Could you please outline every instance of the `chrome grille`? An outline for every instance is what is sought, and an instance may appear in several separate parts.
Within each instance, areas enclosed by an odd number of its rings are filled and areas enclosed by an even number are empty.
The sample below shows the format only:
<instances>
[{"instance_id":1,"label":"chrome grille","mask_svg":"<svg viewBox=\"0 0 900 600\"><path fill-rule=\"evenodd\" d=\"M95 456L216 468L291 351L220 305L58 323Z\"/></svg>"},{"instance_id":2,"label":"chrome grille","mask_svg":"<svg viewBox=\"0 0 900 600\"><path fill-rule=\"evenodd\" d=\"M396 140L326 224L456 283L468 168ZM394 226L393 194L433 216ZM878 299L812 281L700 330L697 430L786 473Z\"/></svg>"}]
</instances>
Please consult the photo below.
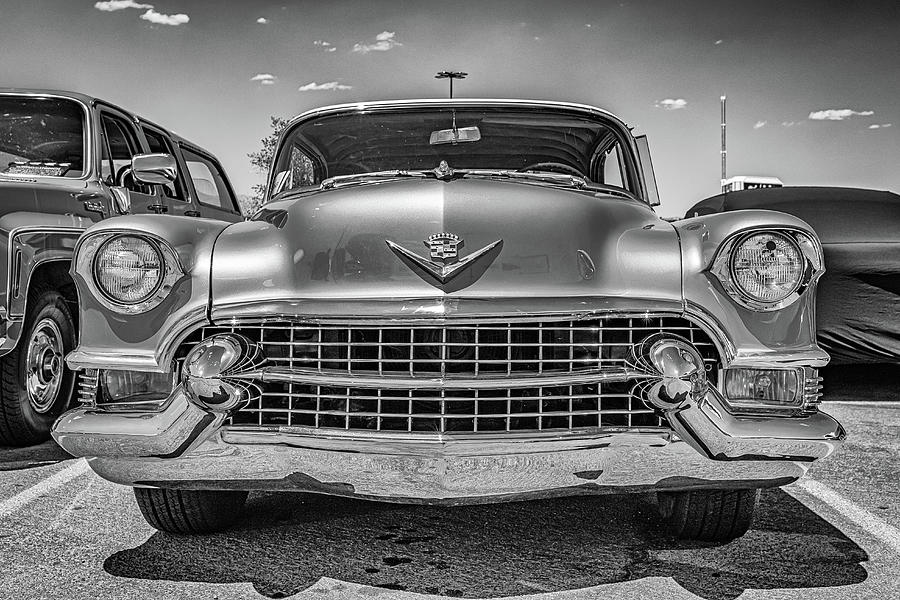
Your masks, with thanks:
<instances>
[{"instance_id":1,"label":"chrome grille","mask_svg":"<svg viewBox=\"0 0 900 600\"><path fill-rule=\"evenodd\" d=\"M261 383L262 399L233 415L232 424L250 426L288 426L385 431L455 431L462 432L578 429L600 427L661 427L661 421L632 390L634 382L609 382L573 385L547 385L522 389L477 389L478 377L535 375L568 375L594 371L599 367L624 367L632 345L658 331L679 334L693 343L704 357L711 380L717 376L718 357L714 344L701 329L681 317L624 316L570 320L522 321L430 325L350 323L335 324L282 321L209 326L197 331L183 345L179 354L182 358L194 344L211 335L228 332L239 333L260 344L273 366L309 369L334 377L327 385L288 383ZM412 390L353 386L342 380L354 375L423 377L422 387ZM435 376L467 377L476 382L472 390L448 390L427 382Z\"/></svg>"}]
</instances>

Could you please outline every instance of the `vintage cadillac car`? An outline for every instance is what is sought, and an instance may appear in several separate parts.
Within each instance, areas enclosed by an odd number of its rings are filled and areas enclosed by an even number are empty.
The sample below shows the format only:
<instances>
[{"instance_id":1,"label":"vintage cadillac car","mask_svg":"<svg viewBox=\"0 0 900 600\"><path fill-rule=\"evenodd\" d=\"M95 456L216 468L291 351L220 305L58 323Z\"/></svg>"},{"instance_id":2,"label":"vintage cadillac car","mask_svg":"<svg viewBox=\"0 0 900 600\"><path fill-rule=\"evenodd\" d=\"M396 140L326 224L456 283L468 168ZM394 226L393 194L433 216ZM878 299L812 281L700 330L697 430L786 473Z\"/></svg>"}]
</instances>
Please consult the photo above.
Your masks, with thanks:
<instances>
[{"instance_id":1,"label":"vintage cadillac car","mask_svg":"<svg viewBox=\"0 0 900 600\"><path fill-rule=\"evenodd\" d=\"M75 375L65 367L64 356L76 346L77 294L69 272L76 241L89 226L102 219L126 213L167 213L234 221L242 219L222 168L211 154L159 126L100 99L72 92L0 88L0 279L0 445L28 445L49 439L52 424L71 404ZM152 187L139 179L148 171L162 167L158 153L168 154L167 160L180 165L183 176Z\"/></svg>"},{"instance_id":2,"label":"vintage cadillac car","mask_svg":"<svg viewBox=\"0 0 900 600\"><path fill-rule=\"evenodd\" d=\"M125 217L93 226L78 243L74 275L81 299L81 341L67 363L81 373L81 407L62 415L52 433L60 445L110 481L132 486L143 515L158 530L205 533L228 526L238 516L249 490L301 491L395 502L461 504L573 495L654 491L675 536L723 541L743 534L750 524L760 488L790 484L844 440L842 426L819 410L819 376L829 357L816 344L812 310L816 283L824 268L819 240L804 221L778 212L750 211L666 223L651 208L658 203L646 138L634 138L623 121L595 107L557 102L455 99L364 103L323 108L295 117L279 137L267 204L249 221L230 225L172 217Z\"/></svg>"}]
</instances>

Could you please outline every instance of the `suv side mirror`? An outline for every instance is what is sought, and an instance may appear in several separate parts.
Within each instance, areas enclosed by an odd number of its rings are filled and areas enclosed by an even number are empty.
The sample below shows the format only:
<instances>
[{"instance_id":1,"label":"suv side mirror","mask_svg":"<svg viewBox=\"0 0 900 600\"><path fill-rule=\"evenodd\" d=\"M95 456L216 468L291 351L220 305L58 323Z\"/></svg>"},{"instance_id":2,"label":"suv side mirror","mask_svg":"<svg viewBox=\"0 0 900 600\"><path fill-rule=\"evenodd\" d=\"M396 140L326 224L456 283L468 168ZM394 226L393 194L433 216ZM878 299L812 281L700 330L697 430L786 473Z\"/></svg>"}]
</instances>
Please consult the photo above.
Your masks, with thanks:
<instances>
[{"instance_id":1,"label":"suv side mirror","mask_svg":"<svg viewBox=\"0 0 900 600\"><path fill-rule=\"evenodd\" d=\"M648 140L646 135L635 137L642 172L644 179L646 191L646 199L651 206L659 206L660 202L658 190L652 164Z\"/></svg>"},{"instance_id":2,"label":"suv side mirror","mask_svg":"<svg viewBox=\"0 0 900 600\"><path fill-rule=\"evenodd\" d=\"M152 154L141 154L135 155L132 159L132 174L136 182L146 184L156 185L160 184L165 185L174 182L177 177L178 170L176 160L172 155L165 153L156 153Z\"/></svg>"}]
</instances>

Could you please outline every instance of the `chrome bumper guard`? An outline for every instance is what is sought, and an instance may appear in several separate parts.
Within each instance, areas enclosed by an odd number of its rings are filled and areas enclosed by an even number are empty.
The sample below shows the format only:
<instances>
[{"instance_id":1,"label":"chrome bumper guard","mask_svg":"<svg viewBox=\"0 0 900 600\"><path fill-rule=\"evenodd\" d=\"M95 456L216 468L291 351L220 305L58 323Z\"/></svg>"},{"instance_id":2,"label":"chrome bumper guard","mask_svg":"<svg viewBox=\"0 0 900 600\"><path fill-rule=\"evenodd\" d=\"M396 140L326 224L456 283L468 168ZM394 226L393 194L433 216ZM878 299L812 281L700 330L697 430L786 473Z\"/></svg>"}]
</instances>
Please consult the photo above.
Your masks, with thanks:
<instances>
[{"instance_id":1,"label":"chrome bumper guard","mask_svg":"<svg viewBox=\"0 0 900 600\"><path fill-rule=\"evenodd\" d=\"M688 341L672 335L651 336L636 346L627 376L638 380L654 409L664 414L672 430L594 430L536 434L513 432L492 434L378 433L286 427L255 429L222 426L227 416L242 406L255 389L245 373L258 373L265 361L246 341L227 334L204 342L185 360L185 378L158 413L118 413L80 407L63 415L54 426L53 437L70 454L89 457L92 468L104 478L127 485L206 489L263 489L305 491L398 501L460 503L532 497L661 489L768 487L786 484L803 475L811 463L830 454L845 438L843 427L821 411L792 417L732 415L719 391L707 384L702 358Z\"/></svg>"}]
</instances>

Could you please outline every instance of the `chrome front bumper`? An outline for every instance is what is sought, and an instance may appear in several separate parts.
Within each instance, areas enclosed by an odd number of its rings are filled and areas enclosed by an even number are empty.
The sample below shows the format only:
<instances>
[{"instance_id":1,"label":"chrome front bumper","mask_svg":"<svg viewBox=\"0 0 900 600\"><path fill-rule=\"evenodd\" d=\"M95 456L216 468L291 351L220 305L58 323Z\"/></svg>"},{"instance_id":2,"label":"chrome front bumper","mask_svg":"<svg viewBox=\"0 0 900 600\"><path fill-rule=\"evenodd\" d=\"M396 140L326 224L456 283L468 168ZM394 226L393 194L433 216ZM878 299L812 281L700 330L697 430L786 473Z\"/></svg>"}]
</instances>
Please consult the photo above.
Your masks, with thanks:
<instances>
[{"instance_id":1,"label":"chrome front bumper","mask_svg":"<svg viewBox=\"0 0 900 600\"><path fill-rule=\"evenodd\" d=\"M293 428L255 430L221 426L225 415L198 407L180 385L161 412L136 414L103 412L84 408L67 412L56 424L53 434L58 443L74 456L88 456L93 470L106 479L126 485L203 489L258 489L304 491L393 501L454 504L568 495L668 489L766 487L784 485L803 475L812 462L830 454L846 436L840 424L821 411L798 417L738 417L728 413L718 392L710 387L703 398L666 411L673 430L566 432L550 435L508 434L496 435L400 434L392 436Z\"/></svg>"}]
</instances>

